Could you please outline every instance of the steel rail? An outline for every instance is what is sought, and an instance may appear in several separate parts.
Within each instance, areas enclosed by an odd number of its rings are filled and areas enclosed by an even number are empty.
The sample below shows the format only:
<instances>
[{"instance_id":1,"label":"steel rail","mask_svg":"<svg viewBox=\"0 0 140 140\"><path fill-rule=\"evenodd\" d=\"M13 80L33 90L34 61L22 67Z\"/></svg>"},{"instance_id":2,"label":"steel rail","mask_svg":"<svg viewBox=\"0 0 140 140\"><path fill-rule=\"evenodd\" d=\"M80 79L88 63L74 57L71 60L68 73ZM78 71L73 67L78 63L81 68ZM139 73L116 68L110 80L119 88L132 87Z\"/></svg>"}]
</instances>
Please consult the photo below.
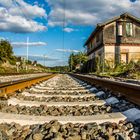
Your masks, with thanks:
<instances>
[{"instance_id":1,"label":"steel rail","mask_svg":"<svg viewBox=\"0 0 140 140\"><path fill-rule=\"evenodd\" d=\"M103 88L109 89L109 90L113 91L113 94L117 95L121 96L120 95L125 97L125 98L131 102L133 102L135 104L140 105L140 85L127 83L125 82L115 81L107 79L98 78L87 76L80 74L69 74L72 76L78 79L82 80L91 84L92 85L97 85Z\"/></svg>"},{"instance_id":2,"label":"steel rail","mask_svg":"<svg viewBox=\"0 0 140 140\"><path fill-rule=\"evenodd\" d=\"M20 80L9 82L1 83L0 86L0 97L8 96L12 95L15 91L21 90L27 87L29 87L34 84L38 83L42 81L47 80L55 76L57 74L51 74L49 75L39 76L31 78L28 78Z\"/></svg>"},{"instance_id":3,"label":"steel rail","mask_svg":"<svg viewBox=\"0 0 140 140\"><path fill-rule=\"evenodd\" d=\"M30 73L0 73L0 76L15 76L22 75L35 74L41 74L43 72L37 72L33 73L29 72Z\"/></svg>"},{"instance_id":4,"label":"steel rail","mask_svg":"<svg viewBox=\"0 0 140 140\"><path fill-rule=\"evenodd\" d=\"M11 80L12 81L2 82L0 83L0 89L1 87L9 85L9 84L13 84L17 82L22 82L22 81L25 81L29 79L38 78L38 77L43 77L44 75L41 76L35 76L30 78L24 78L20 80L19 78L18 80ZM12 76L17 76L17 75L12 75ZM48 74L48 77L50 74ZM24 75L23 73L22 75ZM45 76L47 76L47 74ZM7 75L8 76L8 75ZM18 75L19 76L19 75Z\"/></svg>"}]
</instances>

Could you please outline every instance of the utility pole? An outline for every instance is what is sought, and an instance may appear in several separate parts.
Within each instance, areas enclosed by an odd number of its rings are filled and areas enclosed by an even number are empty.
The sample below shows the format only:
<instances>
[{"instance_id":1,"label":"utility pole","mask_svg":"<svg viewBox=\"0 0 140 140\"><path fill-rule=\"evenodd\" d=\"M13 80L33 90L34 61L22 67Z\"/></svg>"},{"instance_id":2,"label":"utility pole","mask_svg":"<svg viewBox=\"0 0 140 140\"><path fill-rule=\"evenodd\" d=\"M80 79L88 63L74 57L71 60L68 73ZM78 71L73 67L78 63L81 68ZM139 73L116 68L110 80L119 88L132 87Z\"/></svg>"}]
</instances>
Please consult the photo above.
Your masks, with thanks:
<instances>
[{"instance_id":1,"label":"utility pole","mask_svg":"<svg viewBox=\"0 0 140 140\"><path fill-rule=\"evenodd\" d=\"M48 55L44 54L44 67L46 64L46 60L47 56Z\"/></svg>"},{"instance_id":2,"label":"utility pole","mask_svg":"<svg viewBox=\"0 0 140 140\"><path fill-rule=\"evenodd\" d=\"M71 54L70 63L70 67L72 73L72 56Z\"/></svg>"},{"instance_id":3,"label":"utility pole","mask_svg":"<svg viewBox=\"0 0 140 140\"><path fill-rule=\"evenodd\" d=\"M29 57L28 59L29 53L29 37L27 37L27 41L26 46L27 44L26 57L26 62L27 60L26 65L26 72L28 69L28 61Z\"/></svg>"}]
</instances>

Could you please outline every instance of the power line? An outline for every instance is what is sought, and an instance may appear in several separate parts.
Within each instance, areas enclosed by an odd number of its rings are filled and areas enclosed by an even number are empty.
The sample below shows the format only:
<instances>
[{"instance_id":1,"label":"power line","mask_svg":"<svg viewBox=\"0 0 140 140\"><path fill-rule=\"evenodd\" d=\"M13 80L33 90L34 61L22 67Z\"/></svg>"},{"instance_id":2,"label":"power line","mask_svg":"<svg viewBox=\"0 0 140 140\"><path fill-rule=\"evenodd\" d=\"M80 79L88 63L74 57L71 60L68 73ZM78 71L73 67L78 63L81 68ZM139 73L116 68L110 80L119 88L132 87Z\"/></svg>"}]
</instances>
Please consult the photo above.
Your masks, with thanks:
<instances>
[{"instance_id":1,"label":"power line","mask_svg":"<svg viewBox=\"0 0 140 140\"><path fill-rule=\"evenodd\" d=\"M34 25L32 21L29 17L25 14L23 7L17 0L12 0L13 4L18 8L19 8L19 11L27 21L31 21L31 22L28 23L31 25L31 29L32 27L33 29ZM41 36L38 36L38 39L41 40Z\"/></svg>"},{"instance_id":2,"label":"power line","mask_svg":"<svg viewBox=\"0 0 140 140\"><path fill-rule=\"evenodd\" d=\"M13 4L18 8L20 8L19 12L20 12L27 21L30 21L30 17L29 19L27 15L26 15L22 6L17 0L12 0ZM29 37L27 37L27 45L26 56L28 62L29 48ZM31 26L31 28L35 26L34 25L33 22L29 22ZM40 35L39 38L40 40Z\"/></svg>"},{"instance_id":3,"label":"power line","mask_svg":"<svg viewBox=\"0 0 140 140\"><path fill-rule=\"evenodd\" d=\"M63 33L62 42L62 49L66 48L65 47L65 33L64 29L65 29L66 15L65 8L66 10L66 4L65 0L63 0L63 24L62 29ZM64 59L65 55L63 51L63 57L62 55L63 58L61 59Z\"/></svg>"}]
</instances>

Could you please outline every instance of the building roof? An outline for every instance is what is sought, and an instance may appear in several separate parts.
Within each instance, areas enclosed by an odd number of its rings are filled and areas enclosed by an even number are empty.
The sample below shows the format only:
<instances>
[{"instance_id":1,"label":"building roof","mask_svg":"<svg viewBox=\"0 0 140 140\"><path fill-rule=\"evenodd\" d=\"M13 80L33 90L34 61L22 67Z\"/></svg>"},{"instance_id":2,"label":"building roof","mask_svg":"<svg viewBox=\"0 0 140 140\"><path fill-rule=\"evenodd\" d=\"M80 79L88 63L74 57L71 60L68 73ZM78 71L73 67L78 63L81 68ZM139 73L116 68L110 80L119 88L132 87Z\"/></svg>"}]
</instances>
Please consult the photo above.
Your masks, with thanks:
<instances>
[{"instance_id":1,"label":"building roof","mask_svg":"<svg viewBox=\"0 0 140 140\"><path fill-rule=\"evenodd\" d=\"M136 16L129 14L131 13L124 13L119 16L117 16L113 18L102 23L97 24L96 28L95 29L91 34L87 40L84 45L85 46L88 44L91 39L92 37L93 39L94 35L106 25L111 23L123 17L128 17L138 22L140 22L140 18L134 17Z\"/></svg>"}]
</instances>

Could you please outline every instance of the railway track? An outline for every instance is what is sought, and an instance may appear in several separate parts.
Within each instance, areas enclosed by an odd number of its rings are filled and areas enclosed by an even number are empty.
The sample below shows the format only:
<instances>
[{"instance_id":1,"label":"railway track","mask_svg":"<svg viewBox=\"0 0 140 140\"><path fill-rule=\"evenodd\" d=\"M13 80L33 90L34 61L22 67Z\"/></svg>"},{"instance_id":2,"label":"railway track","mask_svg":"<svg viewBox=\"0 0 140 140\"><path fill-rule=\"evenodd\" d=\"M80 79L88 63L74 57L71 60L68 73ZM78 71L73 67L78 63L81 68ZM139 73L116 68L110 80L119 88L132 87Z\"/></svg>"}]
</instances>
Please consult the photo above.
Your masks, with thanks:
<instances>
[{"instance_id":1,"label":"railway track","mask_svg":"<svg viewBox=\"0 0 140 140\"><path fill-rule=\"evenodd\" d=\"M140 131L140 114L139 107L123 99L116 99L113 95L82 80L81 82L81 78L76 76L62 75L53 76L48 79L43 79L43 81L27 89L25 89L19 93L15 93L7 99L0 99L0 139L19 140L72 140L133 140L140 139L139 135Z\"/></svg>"},{"instance_id":2,"label":"railway track","mask_svg":"<svg viewBox=\"0 0 140 140\"><path fill-rule=\"evenodd\" d=\"M139 80L137 79L123 78L119 77L115 77L111 76L113 77L109 76L102 76L94 74L84 74L85 76L89 76L95 78L95 77L98 78L111 80L115 81L124 82L132 84L135 84L140 85L140 78Z\"/></svg>"},{"instance_id":3,"label":"railway track","mask_svg":"<svg viewBox=\"0 0 140 140\"><path fill-rule=\"evenodd\" d=\"M49 75L49 72L48 74L46 73L31 73L33 74L29 73L24 74L20 73L5 73L7 74L0 75L0 84L4 84L10 82L19 81L17 80L22 80L30 78L35 78L36 77Z\"/></svg>"},{"instance_id":4,"label":"railway track","mask_svg":"<svg viewBox=\"0 0 140 140\"><path fill-rule=\"evenodd\" d=\"M38 75L28 75L29 78L25 77L20 79L18 76L18 79L13 79L11 82L10 78L8 82L6 82L0 83L0 97L7 96L11 95L12 94L16 91L21 90L27 87L29 87L34 84L35 84L44 80L49 80L47 79L54 77L52 76L56 76L53 74L49 74L51 75L45 74L42 74ZM12 74L12 78L14 78L13 76Z\"/></svg>"},{"instance_id":5,"label":"railway track","mask_svg":"<svg viewBox=\"0 0 140 140\"><path fill-rule=\"evenodd\" d=\"M90 84L99 86L105 89L109 89L109 90L113 91L114 94L118 96L123 96L128 100L131 102L136 103L134 104L140 105L140 85L136 84L129 83L118 81L111 80L105 79L100 78L96 77L87 76L78 74L73 74L73 76L80 79L85 81L86 82L90 83Z\"/></svg>"}]
</instances>

